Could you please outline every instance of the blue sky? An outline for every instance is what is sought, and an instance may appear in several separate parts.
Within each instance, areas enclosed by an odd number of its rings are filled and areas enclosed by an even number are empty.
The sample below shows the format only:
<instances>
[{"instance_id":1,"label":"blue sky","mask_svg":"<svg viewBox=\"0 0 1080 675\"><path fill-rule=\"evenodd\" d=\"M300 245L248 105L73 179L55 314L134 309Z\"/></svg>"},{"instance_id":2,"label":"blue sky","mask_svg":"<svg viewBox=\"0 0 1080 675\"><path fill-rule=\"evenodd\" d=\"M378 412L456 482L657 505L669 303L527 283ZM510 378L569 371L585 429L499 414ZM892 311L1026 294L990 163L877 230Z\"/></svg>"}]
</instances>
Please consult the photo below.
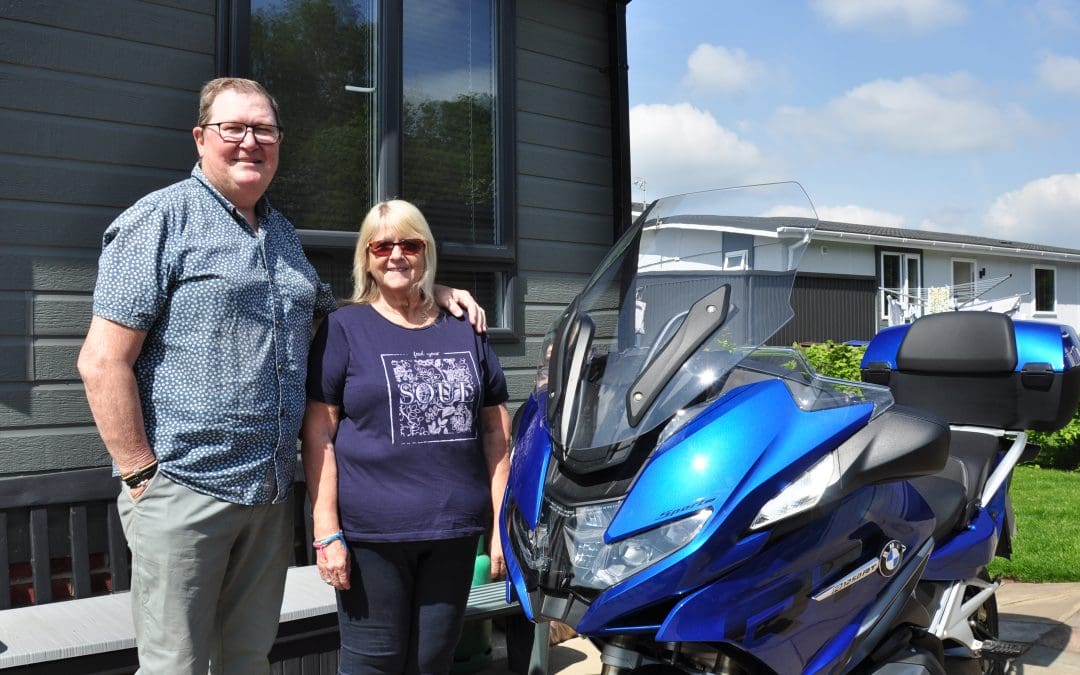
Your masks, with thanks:
<instances>
[{"instance_id":1,"label":"blue sky","mask_svg":"<svg viewBox=\"0 0 1080 675\"><path fill-rule=\"evenodd\" d=\"M763 0L759 3L714 0L632 0L627 9L632 178L644 180L645 190L633 187L634 200L702 189L777 180L796 180L804 185L823 219L996 237L1011 240L1080 248L1080 0Z\"/></svg>"}]
</instances>

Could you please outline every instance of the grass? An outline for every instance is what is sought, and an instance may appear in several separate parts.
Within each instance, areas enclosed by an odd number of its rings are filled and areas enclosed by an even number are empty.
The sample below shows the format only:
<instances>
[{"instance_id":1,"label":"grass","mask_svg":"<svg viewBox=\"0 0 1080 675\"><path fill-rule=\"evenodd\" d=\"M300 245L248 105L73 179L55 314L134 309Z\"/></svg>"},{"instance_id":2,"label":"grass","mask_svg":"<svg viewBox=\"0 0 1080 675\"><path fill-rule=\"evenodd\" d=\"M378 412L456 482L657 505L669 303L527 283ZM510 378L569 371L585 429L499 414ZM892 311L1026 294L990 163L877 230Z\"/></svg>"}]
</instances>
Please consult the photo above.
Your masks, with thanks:
<instances>
[{"instance_id":1,"label":"grass","mask_svg":"<svg viewBox=\"0 0 1080 675\"><path fill-rule=\"evenodd\" d=\"M1010 490L1017 522L1017 534L1013 543L1012 559L995 558L990 567L991 576L1000 576L1028 582L1080 582L1080 473L1054 470L1025 465L1016 468Z\"/></svg>"}]
</instances>

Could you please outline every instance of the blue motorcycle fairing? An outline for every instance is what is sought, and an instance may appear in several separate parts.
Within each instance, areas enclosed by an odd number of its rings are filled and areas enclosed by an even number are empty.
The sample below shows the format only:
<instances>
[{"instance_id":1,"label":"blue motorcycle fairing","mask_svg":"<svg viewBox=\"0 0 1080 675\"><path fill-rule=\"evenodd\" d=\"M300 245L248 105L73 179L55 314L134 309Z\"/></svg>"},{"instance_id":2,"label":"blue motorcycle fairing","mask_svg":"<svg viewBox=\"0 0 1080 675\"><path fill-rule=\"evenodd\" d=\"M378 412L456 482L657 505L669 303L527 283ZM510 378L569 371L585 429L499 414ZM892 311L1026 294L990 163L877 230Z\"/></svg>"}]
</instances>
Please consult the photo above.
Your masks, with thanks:
<instances>
[{"instance_id":1,"label":"blue motorcycle fairing","mask_svg":"<svg viewBox=\"0 0 1080 675\"><path fill-rule=\"evenodd\" d=\"M919 550L905 551L905 555L911 558L910 563L899 569L890 584L889 593L879 597L877 601L858 616L842 631L818 651L805 668L804 673L815 673L834 670L830 664L861 664L893 628L899 615L905 610L933 549L933 541L927 539Z\"/></svg>"},{"instance_id":2,"label":"blue motorcycle fairing","mask_svg":"<svg viewBox=\"0 0 1080 675\"><path fill-rule=\"evenodd\" d=\"M872 363L885 363L891 369L896 370L896 357L900 346L907 333L910 324L902 324L881 329L867 347L860 365L865 368Z\"/></svg>"},{"instance_id":3,"label":"blue motorcycle fairing","mask_svg":"<svg viewBox=\"0 0 1080 675\"><path fill-rule=\"evenodd\" d=\"M647 490L669 506L652 514L660 514L659 525L672 519L663 512L683 504L672 500L668 492L697 504L711 493L684 492L679 482L696 453L708 452L719 459L711 463L715 480L710 484L708 476L699 476L697 488L716 490L716 511L701 533L686 547L602 592L587 610L577 629L582 632L602 629L618 617L648 604L687 593L755 553L763 542L753 537L754 546L737 541L761 507L822 454L821 448L830 450L867 422L871 406L863 405L807 413L796 408L783 382L772 380L746 386L735 407L731 399L704 413L710 421L696 427L697 432L670 447L660 456L651 458L649 462L664 462L658 467L643 471L626 502ZM704 443L689 443L693 437L714 438L734 420L732 440L716 438L711 449ZM774 420L772 425L747 425L737 414L749 407L755 411L750 417ZM609 533L626 508L624 503L611 526ZM928 513L925 503L918 497L922 509ZM766 454L777 455L771 459L761 459ZM668 482L655 480L663 474Z\"/></svg>"},{"instance_id":4,"label":"blue motorcycle fairing","mask_svg":"<svg viewBox=\"0 0 1080 675\"><path fill-rule=\"evenodd\" d=\"M524 408L518 429L513 450L504 507L512 497L530 529L535 529L539 520L543 499L543 486L552 452L551 440L546 428L546 397L541 390L541 395L534 394L523 404ZM510 542L508 538L502 541Z\"/></svg>"},{"instance_id":5,"label":"blue motorcycle fairing","mask_svg":"<svg viewBox=\"0 0 1080 675\"><path fill-rule=\"evenodd\" d=\"M1007 489L1010 481L1006 481L994 495L987 507L981 508L968 526L949 540L940 544L931 557L924 574L924 579L932 581L943 581L973 578L992 561L997 549L997 545L1005 524Z\"/></svg>"},{"instance_id":6,"label":"blue motorcycle fairing","mask_svg":"<svg viewBox=\"0 0 1080 675\"><path fill-rule=\"evenodd\" d=\"M712 522L723 523L736 508L747 512L747 504L757 504L745 517L751 519L766 502L828 451L836 447L868 422L874 406L868 403L809 412L799 409L782 380L768 380L739 387L712 406L650 456L604 535L607 544L675 520L707 506L713 508ZM725 524L727 532L742 533L749 524L749 520ZM755 492L764 495L764 499L749 499Z\"/></svg>"},{"instance_id":7,"label":"blue motorcycle fairing","mask_svg":"<svg viewBox=\"0 0 1080 675\"><path fill-rule=\"evenodd\" d=\"M860 633L850 628L860 626L869 608L886 596L901 592L907 566L922 564L913 555L905 557L900 570L890 579L876 572L824 599L813 598L868 561L878 559L887 541L900 540L911 554L928 541L933 528L933 517L925 502L907 482L898 482L862 488L844 499L825 514L798 529L779 535L753 557L753 563L729 570L726 575L686 595L671 611L656 633L656 641L724 642L753 654L778 673L802 672L813 655L832 653L829 669L835 668L854 645ZM707 544L694 554L688 565L712 555ZM578 631L587 633L588 612ZM595 608L606 598L606 594L593 603Z\"/></svg>"},{"instance_id":8,"label":"blue motorcycle fairing","mask_svg":"<svg viewBox=\"0 0 1080 675\"><path fill-rule=\"evenodd\" d=\"M504 542L503 553L507 570L506 579L506 598L508 603L518 600L527 619L531 621L539 620L533 609L529 594L524 582L524 575L511 545L510 533L507 528L506 520L504 517L499 524L501 537L501 541Z\"/></svg>"},{"instance_id":9,"label":"blue motorcycle fairing","mask_svg":"<svg viewBox=\"0 0 1080 675\"><path fill-rule=\"evenodd\" d=\"M839 663L851 650L859 631L859 625L855 622L850 623L816 654L806 667L804 673L808 675L812 673L829 672L833 671L835 664Z\"/></svg>"}]
</instances>

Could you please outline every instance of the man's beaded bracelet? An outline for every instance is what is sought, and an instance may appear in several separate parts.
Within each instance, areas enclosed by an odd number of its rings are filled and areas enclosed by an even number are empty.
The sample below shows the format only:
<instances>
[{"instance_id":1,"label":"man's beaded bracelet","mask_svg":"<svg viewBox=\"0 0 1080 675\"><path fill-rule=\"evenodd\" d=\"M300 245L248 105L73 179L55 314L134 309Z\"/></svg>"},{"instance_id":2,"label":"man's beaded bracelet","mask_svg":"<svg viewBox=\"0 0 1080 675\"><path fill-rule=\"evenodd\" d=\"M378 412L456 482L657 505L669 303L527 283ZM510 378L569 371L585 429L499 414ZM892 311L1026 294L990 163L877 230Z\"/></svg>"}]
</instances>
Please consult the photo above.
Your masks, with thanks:
<instances>
[{"instance_id":1,"label":"man's beaded bracelet","mask_svg":"<svg viewBox=\"0 0 1080 675\"><path fill-rule=\"evenodd\" d=\"M325 548L335 541L341 541L342 545L348 548L346 540L342 531L339 531L321 540L314 540L312 545L315 550L321 550Z\"/></svg>"}]
</instances>

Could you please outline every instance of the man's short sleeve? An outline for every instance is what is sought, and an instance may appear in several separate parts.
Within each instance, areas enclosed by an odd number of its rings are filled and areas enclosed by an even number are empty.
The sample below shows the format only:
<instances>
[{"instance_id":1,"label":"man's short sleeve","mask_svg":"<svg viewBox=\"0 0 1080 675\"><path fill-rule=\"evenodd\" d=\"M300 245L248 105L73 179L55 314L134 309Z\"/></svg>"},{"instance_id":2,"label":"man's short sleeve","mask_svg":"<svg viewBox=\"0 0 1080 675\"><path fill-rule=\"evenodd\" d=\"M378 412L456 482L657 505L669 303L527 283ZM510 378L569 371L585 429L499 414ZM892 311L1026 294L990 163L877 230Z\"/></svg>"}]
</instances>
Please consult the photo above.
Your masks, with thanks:
<instances>
[{"instance_id":1,"label":"man's short sleeve","mask_svg":"<svg viewBox=\"0 0 1080 675\"><path fill-rule=\"evenodd\" d=\"M168 221L162 210L151 204L136 204L119 216L105 231L93 303L93 314L129 327L145 331L151 328L168 300L169 279L172 266L168 249Z\"/></svg>"},{"instance_id":2,"label":"man's short sleeve","mask_svg":"<svg viewBox=\"0 0 1080 675\"><path fill-rule=\"evenodd\" d=\"M313 319L317 320L325 317L335 310L336 304L331 285L325 282L317 281L316 286L316 298Z\"/></svg>"}]
</instances>

